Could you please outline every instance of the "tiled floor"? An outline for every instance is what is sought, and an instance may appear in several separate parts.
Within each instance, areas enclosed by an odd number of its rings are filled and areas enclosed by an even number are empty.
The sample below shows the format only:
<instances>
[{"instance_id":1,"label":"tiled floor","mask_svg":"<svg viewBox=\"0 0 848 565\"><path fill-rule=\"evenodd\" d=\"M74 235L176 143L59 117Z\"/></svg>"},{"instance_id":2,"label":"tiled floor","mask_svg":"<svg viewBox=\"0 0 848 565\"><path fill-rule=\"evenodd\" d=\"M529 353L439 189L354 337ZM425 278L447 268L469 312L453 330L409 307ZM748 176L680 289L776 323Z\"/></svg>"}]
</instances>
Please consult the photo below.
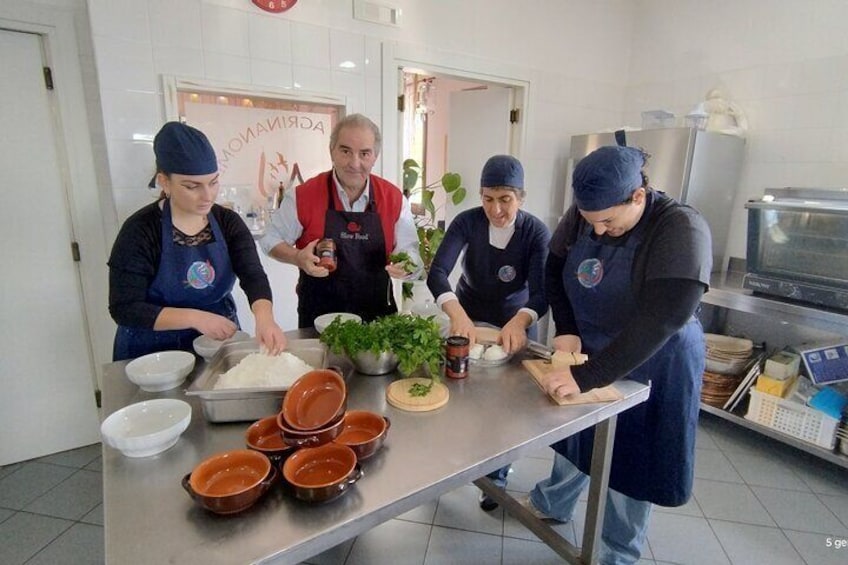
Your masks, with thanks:
<instances>
[{"instance_id":1,"label":"tiled floor","mask_svg":"<svg viewBox=\"0 0 848 565\"><path fill-rule=\"evenodd\" d=\"M642 563L767 565L842 565L848 562L848 471L708 415L703 415L699 431L694 498L685 506L674 509L656 507L653 515ZM0 468L0 564L69 564L102 563L104 558L100 445L92 446ZM500 509L487 514L477 508L477 490L470 484L377 527L310 560L314 565L333 564L522 564L561 563L557 557L524 528ZM515 463L509 487L516 495L525 492L549 471L551 452L547 449ZM556 527L573 542L582 538L581 519Z\"/></svg>"}]
</instances>

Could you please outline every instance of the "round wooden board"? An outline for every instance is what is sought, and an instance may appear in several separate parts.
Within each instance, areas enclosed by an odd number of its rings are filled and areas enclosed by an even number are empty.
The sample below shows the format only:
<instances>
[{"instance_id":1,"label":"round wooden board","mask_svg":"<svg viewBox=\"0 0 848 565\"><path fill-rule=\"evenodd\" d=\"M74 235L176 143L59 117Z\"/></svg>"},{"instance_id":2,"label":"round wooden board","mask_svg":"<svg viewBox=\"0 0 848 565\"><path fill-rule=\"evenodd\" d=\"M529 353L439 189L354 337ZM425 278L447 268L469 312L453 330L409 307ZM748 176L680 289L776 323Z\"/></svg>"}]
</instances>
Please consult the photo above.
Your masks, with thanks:
<instances>
[{"instance_id":1,"label":"round wooden board","mask_svg":"<svg viewBox=\"0 0 848 565\"><path fill-rule=\"evenodd\" d=\"M449 401L449 389L442 383L434 382L431 391L425 397L409 395L409 388L416 383L427 385L431 382L429 378L406 378L392 382L386 389L386 398L389 404L401 410L417 412L430 411L442 407Z\"/></svg>"}]
</instances>

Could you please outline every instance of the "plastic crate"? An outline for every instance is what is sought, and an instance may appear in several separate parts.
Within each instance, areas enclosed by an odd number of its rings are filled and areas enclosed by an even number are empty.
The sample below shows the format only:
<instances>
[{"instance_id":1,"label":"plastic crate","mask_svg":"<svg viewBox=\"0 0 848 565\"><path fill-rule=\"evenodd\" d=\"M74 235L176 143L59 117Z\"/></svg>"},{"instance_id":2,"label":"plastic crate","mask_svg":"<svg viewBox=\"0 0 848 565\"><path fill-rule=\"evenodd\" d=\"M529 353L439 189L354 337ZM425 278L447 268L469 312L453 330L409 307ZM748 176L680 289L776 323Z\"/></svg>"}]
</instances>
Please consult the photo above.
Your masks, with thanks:
<instances>
[{"instance_id":1,"label":"plastic crate","mask_svg":"<svg viewBox=\"0 0 848 565\"><path fill-rule=\"evenodd\" d=\"M831 417L820 411L776 396L760 392L755 389L750 389L750 401L748 411L745 418L791 436L827 449L834 449L836 439L836 430L839 424L839 420Z\"/></svg>"}]
</instances>

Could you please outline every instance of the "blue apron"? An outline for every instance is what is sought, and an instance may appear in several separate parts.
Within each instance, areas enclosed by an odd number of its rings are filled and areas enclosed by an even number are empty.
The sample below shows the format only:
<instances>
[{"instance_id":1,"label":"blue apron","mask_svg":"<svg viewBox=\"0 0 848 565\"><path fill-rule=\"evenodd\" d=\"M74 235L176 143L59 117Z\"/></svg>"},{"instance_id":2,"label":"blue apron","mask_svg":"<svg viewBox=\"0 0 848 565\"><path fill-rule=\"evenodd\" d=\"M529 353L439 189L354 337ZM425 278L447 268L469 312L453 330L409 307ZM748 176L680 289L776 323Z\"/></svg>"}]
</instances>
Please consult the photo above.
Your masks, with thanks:
<instances>
[{"instance_id":1,"label":"blue apron","mask_svg":"<svg viewBox=\"0 0 848 565\"><path fill-rule=\"evenodd\" d=\"M236 307L231 292L236 280L223 234L213 214L208 214L207 218L215 240L204 245L196 246L176 245L173 241L173 227L170 203L166 198L163 205L161 226L162 240L162 252L157 273L147 293L147 302L163 306L200 309L225 316L238 325ZM149 353L167 350L178 350L193 351L193 340L201 334L194 329L157 331L153 329L119 326L116 334L113 353L113 360L132 359Z\"/></svg>"},{"instance_id":2,"label":"blue apron","mask_svg":"<svg viewBox=\"0 0 848 565\"><path fill-rule=\"evenodd\" d=\"M529 273L528 250L521 248L519 220L517 218L515 232L506 247L502 249L492 246L489 241L488 220L484 229L474 231L468 242L463 261L463 273L456 287L456 295L463 308L472 320L503 327L529 299L529 290L527 279ZM528 330L528 334L531 339L536 339L537 329L534 323Z\"/></svg>"},{"instance_id":3,"label":"blue apron","mask_svg":"<svg viewBox=\"0 0 848 565\"><path fill-rule=\"evenodd\" d=\"M375 202L372 187L369 182L369 202L364 212L345 211L341 206L335 206L333 175L329 175L327 189L328 203L325 215L324 237L332 239L336 244L337 267L329 276L321 278L309 276L301 269L297 288L298 300L298 328L311 328L316 317L323 314L337 312L351 312L359 315L367 322L398 311L391 289L390 277L385 269L386 261L385 236Z\"/></svg>"},{"instance_id":4,"label":"blue apron","mask_svg":"<svg viewBox=\"0 0 848 565\"><path fill-rule=\"evenodd\" d=\"M629 374L628 378L643 383L651 383L651 394L648 400L619 415L616 432L609 487L632 498L666 506L678 506L686 503L691 494L694 472L694 450L701 384L704 367L705 344L700 323L694 317L679 330L648 360ZM584 350L590 357L604 349L617 335L636 310L637 306L631 283L634 258L645 237L645 222L639 222L622 246L608 245L592 238L592 225L584 226L568 255L563 272L564 287L574 311ZM588 475L590 465L594 427L552 446ZM650 213L646 207L644 218Z\"/></svg>"}]
</instances>

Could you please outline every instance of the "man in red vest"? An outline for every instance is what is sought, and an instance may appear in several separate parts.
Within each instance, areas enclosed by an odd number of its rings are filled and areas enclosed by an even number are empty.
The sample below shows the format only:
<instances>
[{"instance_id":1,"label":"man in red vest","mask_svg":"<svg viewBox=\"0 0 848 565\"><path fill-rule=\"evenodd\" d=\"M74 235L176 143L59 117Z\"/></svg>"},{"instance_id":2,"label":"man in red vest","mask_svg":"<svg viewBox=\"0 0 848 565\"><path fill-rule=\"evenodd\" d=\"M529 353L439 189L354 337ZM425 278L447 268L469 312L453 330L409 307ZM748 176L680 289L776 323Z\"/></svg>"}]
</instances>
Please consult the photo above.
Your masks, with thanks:
<instances>
[{"instance_id":1,"label":"man in red vest","mask_svg":"<svg viewBox=\"0 0 848 565\"><path fill-rule=\"evenodd\" d=\"M389 277L400 279L414 278L418 273L406 273L402 264L390 264L389 254L406 252L415 265L421 266L416 229L409 203L397 185L370 173L381 149L381 133L374 122L359 113L342 118L335 126L330 137L330 152L333 168L310 179L286 194L260 244L266 253L277 260L297 266L301 270L297 287L299 328L312 327L316 316L333 312L351 312L359 315L366 321L397 311ZM335 244L337 266L332 271L320 265L315 250L318 240L330 238Z\"/></svg>"}]
</instances>

